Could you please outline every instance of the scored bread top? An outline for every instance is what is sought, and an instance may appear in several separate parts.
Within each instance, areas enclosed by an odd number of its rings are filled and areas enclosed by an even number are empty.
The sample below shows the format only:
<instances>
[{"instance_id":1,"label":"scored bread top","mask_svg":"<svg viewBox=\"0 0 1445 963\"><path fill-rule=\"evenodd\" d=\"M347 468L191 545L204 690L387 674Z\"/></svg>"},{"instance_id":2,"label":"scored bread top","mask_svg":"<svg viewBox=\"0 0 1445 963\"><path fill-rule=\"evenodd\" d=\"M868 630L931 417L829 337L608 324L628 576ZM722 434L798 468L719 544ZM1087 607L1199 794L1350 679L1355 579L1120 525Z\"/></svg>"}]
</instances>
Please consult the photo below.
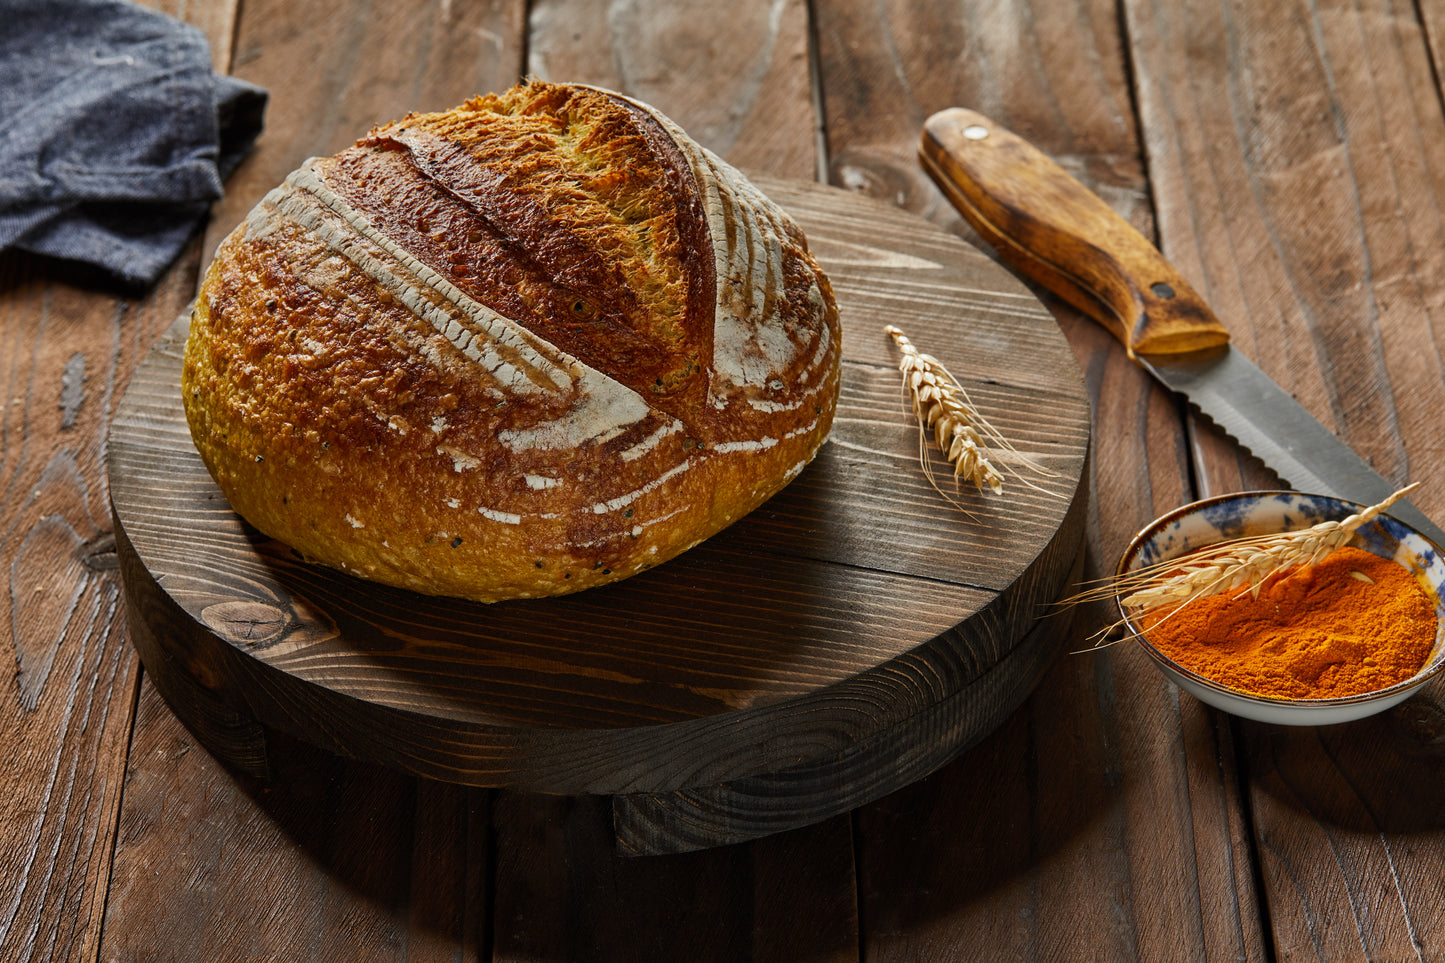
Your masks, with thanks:
<instances>
[{"instance_id":1,"label":"scored bread top","mask_svg":"<svg viewBox=\"0 0 1445 963\"><path fill-rule=\"evenodd\" d=\"M602 370L674 415L696 404L706 381L700 361L711 353L711 318L715 279L712 260L689 258L708 244L701 198L679 149L625 105L596 92L534 84L445 113L414 116L379 129L323 166L328 183L381 231L419 259L445 274L460 290L589 366ZM507 123L477 124L474 118L488 110L506 118Z\"/></svg>"},{"instance_id":2,"label":"scored bread top","mask_svg":"<svg viewBox=\"0 0 1445 963\"><path fill-rule=\"evenodd\" d=\"M334 157L308 161L262 201L219 249L196 304L185 364L184 397L196 447L235 509L257 527L319 561L404 588L488 600L571 591L634 573L671 557L751 510L800 471L826 437L837 395L839 334L832 293L796 226L749 183L651 108L599 89L532 83L443 112L385 124Z\"/></svg>"}]
</instances>

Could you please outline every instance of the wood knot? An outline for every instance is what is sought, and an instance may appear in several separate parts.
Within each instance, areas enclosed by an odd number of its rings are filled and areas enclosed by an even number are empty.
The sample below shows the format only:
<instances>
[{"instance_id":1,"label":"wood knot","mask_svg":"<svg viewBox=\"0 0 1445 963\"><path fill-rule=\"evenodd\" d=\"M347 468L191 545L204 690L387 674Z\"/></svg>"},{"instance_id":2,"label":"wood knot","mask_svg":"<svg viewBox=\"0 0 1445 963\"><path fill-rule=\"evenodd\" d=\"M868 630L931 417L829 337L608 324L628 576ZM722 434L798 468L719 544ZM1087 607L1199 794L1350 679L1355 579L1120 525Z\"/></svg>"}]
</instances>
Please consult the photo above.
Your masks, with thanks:
<instances>
[{"instance_id":1,"label":"wood knot","mask_svg":"<svg viewBox=\"0 0 1445 963\"><path fill-rule=\"evenodd\" d=\"M1392 709L1390 715L1392 721L1403 728L1416 748L1436 754L1445 748L1445 708L1426 691Z\"/></svg>"},{"instance_id":2,"label":"wood knot","mask_svg":"<svg viewBox=\"0 0 1445 963\"><path fill-rule=\"evenodd\" d=\"M291 621L286 612L274 606L263 603L250 601L225 601L206 607L201 614L201 618L209 628L228 640L252 647L276 640L289 628Z\"/></svg>"},{"instance_id":3,"label":"wood knot","mask_svg":"<svg viewBox=\"0 0 1445 963\"><path fill-rule=\"evenodd\" d=\"M116 554L116 548L115 537L113 533L105 533L84 543L81 548L83 564L93 571L112 571L119 569L119 560Z\"/></svg>"}]
</instances>

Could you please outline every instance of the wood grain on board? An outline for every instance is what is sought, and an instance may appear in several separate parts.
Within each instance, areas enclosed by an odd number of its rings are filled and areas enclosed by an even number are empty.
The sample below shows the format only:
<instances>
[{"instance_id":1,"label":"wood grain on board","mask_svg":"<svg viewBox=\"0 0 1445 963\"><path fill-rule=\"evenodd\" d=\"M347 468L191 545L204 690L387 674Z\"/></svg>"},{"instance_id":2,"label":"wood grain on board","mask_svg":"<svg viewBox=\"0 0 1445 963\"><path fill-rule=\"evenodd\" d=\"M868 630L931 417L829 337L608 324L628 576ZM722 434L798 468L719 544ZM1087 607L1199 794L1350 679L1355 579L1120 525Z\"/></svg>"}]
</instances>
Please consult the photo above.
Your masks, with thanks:
<instances>
[{"instance_id":1,"label":"wood grain on board","mask_svg":"<svg viewBox=\"0 0 1445 963\"><path fill-rule=\"evenodd\" d=\"M348 755L452 782L577 794L656 794L688 789L684 833L635 832L641 851L672 850L748 838L838 814L924 775L982 736L1016 706L1057 651L1063 616L1031 636L1043 610L1069 591L1082 540L1089 413L1068 347L1030 292L980 253L925 222L863 197L799 182L760 180L806 231L839 296L845 385L831 436L814 464L762 508L687 554L609 589L487 606L384 589L303 561L247 529L228 509L190 443L178 391L186 317L181 318L140 369L119 408L109 450L118 545L135 643L158 688L223 758L252 767L265 757L247 717ZM1042 471L1032 488L1012 478L1007 498L959 489L954 504L931 487L919 466L918 430L902 400L896 361L874 305L936 352L1021 453ZM1000 468L1027 469L1020 459L1001 458Z\"/></svg>"}]
</instances>

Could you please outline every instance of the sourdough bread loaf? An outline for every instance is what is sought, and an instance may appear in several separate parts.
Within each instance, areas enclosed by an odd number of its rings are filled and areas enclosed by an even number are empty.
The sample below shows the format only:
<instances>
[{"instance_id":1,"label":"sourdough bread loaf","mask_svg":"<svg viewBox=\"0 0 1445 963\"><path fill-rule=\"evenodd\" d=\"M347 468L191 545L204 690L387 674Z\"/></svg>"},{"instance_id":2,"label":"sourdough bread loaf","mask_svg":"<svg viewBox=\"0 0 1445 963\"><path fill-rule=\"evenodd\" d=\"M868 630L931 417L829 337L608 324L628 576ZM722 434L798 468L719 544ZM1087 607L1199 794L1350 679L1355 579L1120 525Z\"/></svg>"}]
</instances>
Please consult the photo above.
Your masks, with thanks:
<instances>
[{"instance_id":1,"label":"sourdough bread loaf","mask_svg":"<svg viewBox=\"0 0 1445 963\"><path fill-rule=\"evenodd\" d=\"M670 559L751 511L796 476L818 451L831 425L839 384L840 333L834 295L795 224L748 181L654 109L606 90L534 82L439 113L408 115L329 158L309 160L262 200L219 248L194 306L184 360L183 401L195 446L233 509L258 529L311 559L372 580L422 592L488 601L571 592L625 577Z\"/></svg>"}]
</instances>

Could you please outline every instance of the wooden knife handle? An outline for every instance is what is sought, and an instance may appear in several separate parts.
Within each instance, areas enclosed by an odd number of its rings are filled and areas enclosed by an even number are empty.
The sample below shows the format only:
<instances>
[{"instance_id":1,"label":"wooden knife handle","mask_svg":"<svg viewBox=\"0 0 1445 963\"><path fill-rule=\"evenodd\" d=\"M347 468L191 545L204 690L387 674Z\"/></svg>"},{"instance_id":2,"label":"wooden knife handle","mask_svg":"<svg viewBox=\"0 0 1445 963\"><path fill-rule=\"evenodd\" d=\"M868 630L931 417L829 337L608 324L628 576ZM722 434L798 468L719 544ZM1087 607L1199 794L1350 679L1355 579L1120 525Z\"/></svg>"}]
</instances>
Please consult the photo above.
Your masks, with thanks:
<instances>
[{"instance_id":1,"label":"wooden knife handle","mask_svg":"<svg viewBox=\"0 0 1445 963\"><path fill-rule=\"evenodd\" d=\"M1031 144L976 112L953 107L933 115L926 121L919 153L924 166L963 216L1011 267L1049 289L1103 325L1123 343L1130 355L1180 353L1227 344L1230 335L1194 290L1151 243L1103 201Z\"/></svg>"}]
</instances>

